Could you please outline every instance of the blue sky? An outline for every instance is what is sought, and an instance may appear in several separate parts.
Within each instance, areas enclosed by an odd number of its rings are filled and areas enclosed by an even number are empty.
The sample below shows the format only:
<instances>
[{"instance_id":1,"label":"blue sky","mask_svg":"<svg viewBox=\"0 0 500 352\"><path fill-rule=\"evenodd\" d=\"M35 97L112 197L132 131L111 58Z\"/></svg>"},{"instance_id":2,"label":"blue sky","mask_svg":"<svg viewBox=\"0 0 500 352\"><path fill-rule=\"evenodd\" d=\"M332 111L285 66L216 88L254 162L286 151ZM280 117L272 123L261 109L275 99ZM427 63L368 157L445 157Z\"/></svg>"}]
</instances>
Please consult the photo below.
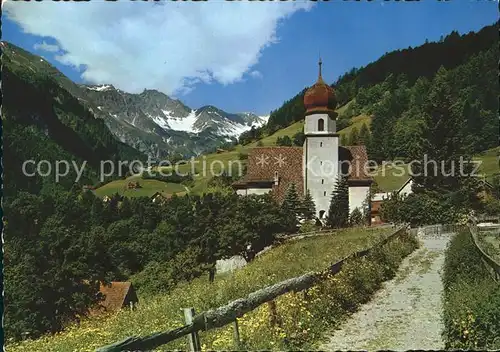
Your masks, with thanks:
<instances>
[{"instance_id":1,"label":"blue sky","mask_svg":"<svg viewBox=\"0 0 500 352\"><path fill-rule=\"evenodd\" d=\"M298 7L293 9L285 4L254 4L240 9L237 3L213 3L202 6L181 4L160 6L149 4L138 7L137 3L119 4L71 4L58 3L35 10L35 3L19 6L17 2L7 6L3 20L2 38L38 55L42 55L74 81L100 84L111 83L125 91L138 92L145 88L155 88L180 99L191 108L211 104L230 112L251 111L264 116L316 80L319 52L323 60L323 77L330 83L351 68L366 65L389 51L423 44L425 40L434 41L456 29L460 34L478 30L498 19L497 2L457 0L448 2L424 1L410 3L389 1L308 3L296 1ZM154 32L156 21L164 27L161 35Z\"/></svg>"}]
</instances>

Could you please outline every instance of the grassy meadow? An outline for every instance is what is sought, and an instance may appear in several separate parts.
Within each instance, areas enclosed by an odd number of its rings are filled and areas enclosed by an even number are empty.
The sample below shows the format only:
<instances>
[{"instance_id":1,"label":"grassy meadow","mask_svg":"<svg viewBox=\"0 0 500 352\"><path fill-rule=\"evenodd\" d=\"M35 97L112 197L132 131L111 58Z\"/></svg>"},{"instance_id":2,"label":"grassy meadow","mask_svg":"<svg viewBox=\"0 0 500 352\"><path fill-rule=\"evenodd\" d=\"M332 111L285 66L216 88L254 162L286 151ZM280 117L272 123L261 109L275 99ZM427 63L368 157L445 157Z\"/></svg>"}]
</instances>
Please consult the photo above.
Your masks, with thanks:
<instances>
[{"instance_id":1,"label":"grassy meadow","mask_svg":"<svg viewBox=\"0 0 500 352\"><path fill-rule=\"evenodd\" d=\"M198 312L223 305L234 299L241 298L258 289L312 271L320 271L351 253L371 246L393 232L393 228L353 228L339 231L323 236L286 242L264 253L245 267L237 271L216 276L215 282L209 285L207 276L180 285L168 293L152 296L139 292L139 304L135 312L125 309L116 314L85 319L78 325L72 325L62 332L35 340L8 345L7 349L12 352L23 351L93 351L98 347L109 344L133 335L141 336L165 330L169 330L183 325L182 307L193 307ZM239 319L240 333L247 349L273 348L284 348L283 341L295 341L292 333L296 324L292 322L299 317L299 326L304 323L304 330L308 336L302 336L296 344L311 343L320 336L316 325L324 322L305 306L313 302L302 300L303 294L285 294L277 300L277 310L284 320L282 325L270 330L268 306L265 305ZM231 325L223 328L201 333L201 339L204 349L233 349ZM185 349L185 339L182 338L164 346L164 350ZM375 269L366 262L346 267L346 272ZM355 295L357 291L353 287L348 295ZM319 292L320 288L313 288L310 293ZM314 299L315 305L319 304L320 296ZM397 245L398 250L405 246Z\"/></svg>"},{"instance_id":2,"label":"grassy meadow","mask_svg":"<svg viewBox=\"0 0 500 352\"><path fill-rule=\"evenodd\" d=\"M207 191L210 178L224 170L230 170L233 164L233 171L238 170L239 165L243 166L247 161L238 159L241 154L247 154L249 150L257 146L257 141L244 146L239 145L233 150L220 153L214 153L200 156L195 158L194 169L191 163L178 166L178 170L183 173L196 171L200 174L194 177L194 182L189 191L194 194L200 194ZM111 182L99 188L95 193L99 196L103 196L118 193L129 197L150 196L158 191L167 194L182 194L187 191L182 185L154 180L139 180L143 189L126 190L125 186L129 181L136 180L137 176L133 176L125 180L119 180ZM407 163L397 167L393 166L379 167L377 174L374 178L381 192L389 192L397 190L407 181L409 172ZM473 159L482 162L479 171L489 180L496 174L500 173L498 159L499 147L485 151ZM262 146L275 146L278 138L286 135L290 137L303 130L304 121L299 121L291 125L261 139ZM351 125L339 131L339 135L349 135L354 127L360 130L364 123L370 128L372 117L367 115L359 115L351 118ZM340 114L348 107L349 103L335 110ZM164 168L165 173L172 168ZM208 167L203 168L204 162ZM212 170L209 169L212 164Z\"/></svg>"},{"instance_id":3,"label":"grassy meadow","mask_svg":"<svg viewBox=\"0 0 500 352\"><path fill-rule=\"evenodd\" d=\"M237 171L240 166L246 164L245 160L239 160L240 154L247 154L251 148L256 147L258 142L256 141L244 146L239 145L232 151L202 155L194 159L194 166L190 163L178 166L178 170L183 173L194 172L199 173L194 178L194 183L189 191L194 194L200 194L207 191L208 187L208 182L213 175L216 175L222 171L231 169L231 163L233 166L232 170ZM124 180L119 180L111 182L103 186L96 190L96 194L101 197L118 193L130 197L150 196L156 192L163 192L167 194L177 193L186 191L182 185L167 183L155 180L139 180L142 187L141 189L127 190L126 186L129 181L138 180L136 176L132 176ZM289 126L261 139L262 146L275 146L277 138L287 135L291 137L298 132L303 131L304 121L299 121ZM371 117L366 115L359 115L351 119L352 124L343 130L339 131L340 135L347 134L348 136L355 126L359 131L364 122L369 126L371 122ZM346 109L349 103L336 110L339 114ZM171 166L162 168L164 172L172 171ZM202 166L206 164L206 169Z\"/></svg>"},{"instance_id":4,"label":"grassy meadow","mask_svg":"<svg viewBox=\"0 0 500 352\"><path fill-rule=\"evenodd\" d=\"M100 197L109 196L117 193L129 197L151 197L154 193L159 192L166 194L175 194L181 195L186 193L186 189L183 185L176 183L168 183L151 179L146 180L136 176L133 176L123 180L117 180L104 185L96 190L96 195ZM131 181L138 181L141 187L134 189L127 189L127 184Z\"/></svg>"}]
</instances>

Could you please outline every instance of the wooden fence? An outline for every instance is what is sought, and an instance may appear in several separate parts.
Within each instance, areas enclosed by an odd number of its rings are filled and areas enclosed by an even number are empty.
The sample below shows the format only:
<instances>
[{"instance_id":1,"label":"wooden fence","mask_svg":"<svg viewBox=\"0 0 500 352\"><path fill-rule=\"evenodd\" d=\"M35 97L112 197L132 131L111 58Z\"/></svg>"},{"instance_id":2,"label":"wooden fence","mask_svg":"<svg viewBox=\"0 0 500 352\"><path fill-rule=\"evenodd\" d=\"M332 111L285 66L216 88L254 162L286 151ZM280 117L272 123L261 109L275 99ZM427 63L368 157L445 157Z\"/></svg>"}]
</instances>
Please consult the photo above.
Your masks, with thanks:
<instances>
[{"instance_id":1,"label":"wooden fence","mask_svg":"<svg viewBox=\"0 0 500 352\"><path fill-rule=\"evenodd\" d=\"M481 254L482 260L487 269L490 273L495 281L500 282L500 263L497 262L482 249L480 244L478 240L478 230L477 223L472 219L469 223L468 228L475 246L476 246Z\"/></svg>"},{"instance_id":2,"label":"wooden fence","mask_svg":"<svg viewBox=\"0 0 500 352\"><path fill-rule=\"evenodd\" d=\"M235 324L235 339L238 334L237 323L236 319L266 303L271 302L278 297L290 292L297 292L305 290L324 280L326 276L338 273L346 261L366 256L375 249L400 236L408 233L408 226L402 226L386 238L370 248L353 253L321 272L310 272L298 277L292 278L250 293L247 297L235 300L224 306L198 314L191 318L185 309L186 325L170 331L161 332L143 337L129 337L121 341L99 348L97 352L139 351L150 350L187 335L191 335L189 339L190 348L194 351L199 351L199 339L197 335L197 331L205 331L222 327L231 323Z\"/></svg>"}]
</instances>

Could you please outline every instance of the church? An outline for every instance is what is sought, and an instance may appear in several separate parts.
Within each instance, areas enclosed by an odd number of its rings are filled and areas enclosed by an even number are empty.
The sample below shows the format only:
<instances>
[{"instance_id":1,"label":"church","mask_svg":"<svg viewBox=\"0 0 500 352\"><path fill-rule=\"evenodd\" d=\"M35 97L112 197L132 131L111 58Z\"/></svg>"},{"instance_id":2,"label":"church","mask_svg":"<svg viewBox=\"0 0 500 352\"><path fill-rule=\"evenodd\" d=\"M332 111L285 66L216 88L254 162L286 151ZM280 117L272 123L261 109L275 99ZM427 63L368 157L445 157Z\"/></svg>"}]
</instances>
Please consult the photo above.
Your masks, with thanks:
<instances>
[{"instance_id":1,"label":"church","mask_svg":"<svg viewBox=\"0 0 500 352\"><path fill-rule=\"evenodd\" d=\"M334 90L323 81L321 73L321 59L319 65L319 75L316 83L306 91L304 97L305 113L304 130L305 140L302 147L258 147L251 149L248 155L247 174L232 185L238 194L242 195L271 193L279 203L283 200L288 189L293 182L301 198L309 190L315 204L317 218L322 219L327 216L332 192L336 186L337 179L342 175L347 176L349 191L349 211L351 212L356 208L363 212L363 204L367 198L372 181L371 177L367 175L368 159L365 146L340 146L340 139L336 129L336 122L337 114L335 110L337 103Z\"/></svg>"}]
</instances>

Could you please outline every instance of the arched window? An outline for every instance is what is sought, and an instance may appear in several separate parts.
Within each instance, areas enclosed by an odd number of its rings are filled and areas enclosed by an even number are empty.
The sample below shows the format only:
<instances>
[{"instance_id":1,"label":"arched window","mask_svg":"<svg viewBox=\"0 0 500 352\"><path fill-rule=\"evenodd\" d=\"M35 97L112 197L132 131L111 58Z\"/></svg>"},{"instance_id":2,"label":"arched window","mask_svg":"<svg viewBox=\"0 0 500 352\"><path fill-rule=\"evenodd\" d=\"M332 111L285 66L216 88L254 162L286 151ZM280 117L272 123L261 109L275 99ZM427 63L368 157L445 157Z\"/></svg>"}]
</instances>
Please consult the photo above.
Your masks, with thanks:
<instances>
[{"instance_id":1,"label":"arched window","mask_svg":"<svg viewBox=\"0 0 500 352\"><path fill-rule=\"evenodd\" d=\"M324 184L324 179L322 179L321 183Z\"/></svg>"},{"instance_id":2,"label":"arched window","mask_svg":"<svg viewBox=\"0 0 500 352\"><path fill-rule=\"evenodd\" d=\"M324 191L324 196L326 196L326 191Z\"/></svg>"},{"instance_id":3,"label":"arched window","mask_svg":"<svg viewBox=\"0 0 500 352\"><path fill-rule=\"evenodd\" d=\"M323 145L322 141L321 143L320 141L320 147L324 146Z\"/></svg>"},{"instance_id":4,"label":"arched window","mask_svg":"<svg viewBox=\"0 0 500 352\"><path fill-rule=\"evenodd\" d=\"M318 131L324 131L324 121L323 119L319 119L318 122Z\"/></svg>"}]
</instances>

